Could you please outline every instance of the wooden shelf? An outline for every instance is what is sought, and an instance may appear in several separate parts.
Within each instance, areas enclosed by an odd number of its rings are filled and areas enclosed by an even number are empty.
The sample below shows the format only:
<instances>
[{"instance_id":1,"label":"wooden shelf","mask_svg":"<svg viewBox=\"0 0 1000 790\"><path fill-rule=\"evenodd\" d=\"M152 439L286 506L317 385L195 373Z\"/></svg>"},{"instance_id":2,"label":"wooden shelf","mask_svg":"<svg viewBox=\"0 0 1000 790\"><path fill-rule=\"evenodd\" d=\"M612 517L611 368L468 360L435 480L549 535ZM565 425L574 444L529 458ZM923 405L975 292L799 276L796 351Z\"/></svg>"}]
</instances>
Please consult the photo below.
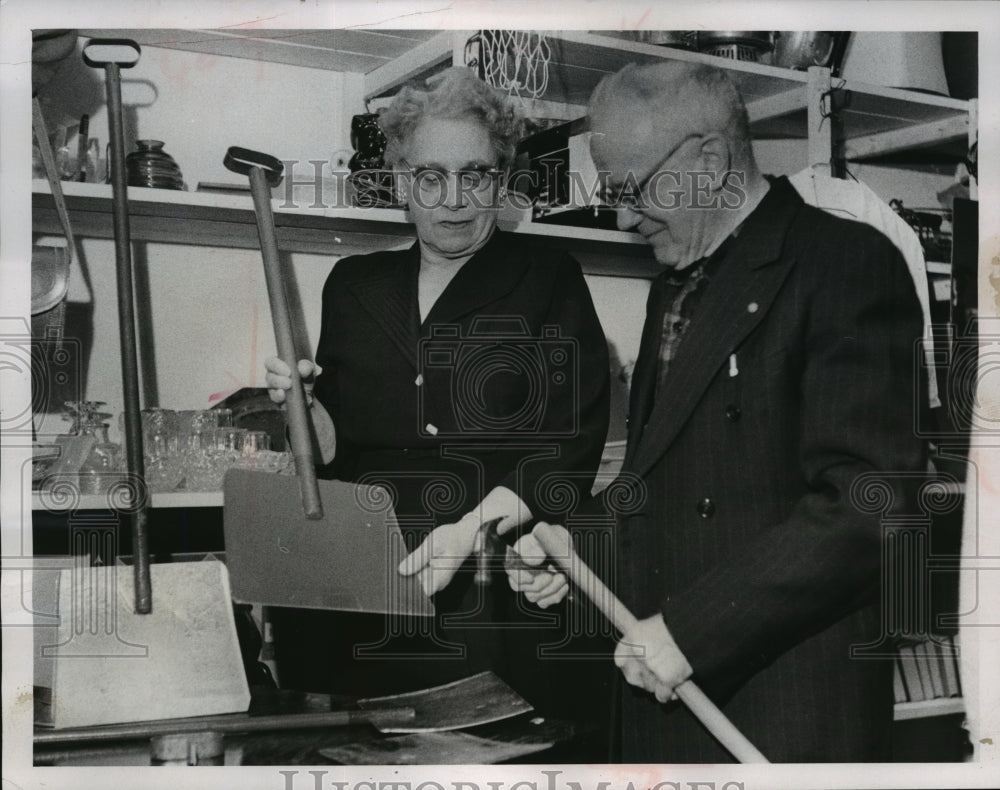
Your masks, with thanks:
<instances>
[{"instance_id":1,"label":"wooden shelf","mask_svg":"<svg viewBox=\"0 0 1000 790\"><path fill-rule=\"evenodd\" d=\"M914 702L896 703L894 709L894 719L898 721L937 716L965 713L964 700L960 697L952 697L950 698L938 698Z\"/></svg>"},{"instance_id":2,"label":"wooden shelf","mask_svg":"<svg viewBox=\"0 0 1000 790\"><path fill-rule=\"evenodd\" d=\"M130 236L134 242L156 242L257 250L259 243L250 195L227 195L129 187ZM339 256L395 248L411 244L415 238L413 228L401 209L355 208L312 208L303 200L304 207L283 208L284 199L272 199L279 250ZM609 276L654 277L659 269L647 244L638 234L524 222L500 222L501 228L529 238L539 245L567 250L579 260L585 273ZM107 239L113 238L111 186L66 182L62 185L76 236ZM35 233L62 234L47 181L33 181L33 226Z\"/></svg>"},{"instance_id":3,"label":"wooden shelf","mask_svg":"<svg viewBox=\"0 0 1000 790\"><path fill-rule=\"evenodd\" d=\"M59 497L45 492L32 491L32 510L60 513L69 510L100 510L117 509L128 504L120 501L110 502L107 494L87 494L74 498ZM221 507L223 503L223 492L192 492L181 491L169 493L156 493L152 495L151 506L155 508L186 508Z\"/></svg>"}]
</instances>

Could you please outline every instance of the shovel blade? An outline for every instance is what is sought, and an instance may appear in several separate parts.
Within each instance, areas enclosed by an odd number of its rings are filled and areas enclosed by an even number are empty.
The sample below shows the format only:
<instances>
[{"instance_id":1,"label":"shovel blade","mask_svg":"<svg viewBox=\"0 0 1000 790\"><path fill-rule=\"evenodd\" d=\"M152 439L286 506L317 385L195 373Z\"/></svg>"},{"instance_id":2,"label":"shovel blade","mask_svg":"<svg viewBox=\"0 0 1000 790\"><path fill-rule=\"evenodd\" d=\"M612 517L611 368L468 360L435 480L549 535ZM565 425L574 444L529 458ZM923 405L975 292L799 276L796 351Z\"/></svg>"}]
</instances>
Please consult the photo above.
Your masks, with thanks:
<instances>
[{"instance_id":1,"label":"shovel blade","mask_svg":"<svg viewBox=\"0 0 1000 790\"><path fill-rule=\"evenodd\" d=\"M435 732L459 729L503 720L533 711L532 706L492 672L486 671L458 681L409 693L359 700L361 709L374 709L404 707L413 709L415 713L412 722L376 725L382 732Z\"/></svg>"},{"instance_id":2,"label":"shovel blade","mask_svg":"<svg viewBox=\"0 0 1000 790\"><path fill-rule=\"evenodd\" d=\"M324 518L315 521L303 515L298 477L236 469L227 472L224 484L224 528L227 564L235 600L242 602L278 606L401 615L432 616L434 607L422 590L416 576L402 577L396 569L407 553L387 492L383 488L332 481L318 481L324 508Z\"/></svg>"}]
</instances>

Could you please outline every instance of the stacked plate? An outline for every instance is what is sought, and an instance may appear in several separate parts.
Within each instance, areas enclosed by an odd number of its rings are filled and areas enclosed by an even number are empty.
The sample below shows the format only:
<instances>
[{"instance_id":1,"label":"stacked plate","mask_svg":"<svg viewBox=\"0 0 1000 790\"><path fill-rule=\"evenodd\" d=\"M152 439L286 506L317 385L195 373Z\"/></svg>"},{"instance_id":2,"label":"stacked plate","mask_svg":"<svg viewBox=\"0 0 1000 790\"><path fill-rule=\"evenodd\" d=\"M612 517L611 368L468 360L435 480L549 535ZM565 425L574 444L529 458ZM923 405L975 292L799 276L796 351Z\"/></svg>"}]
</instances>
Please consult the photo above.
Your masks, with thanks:
<instances>
[{"instance_id":1,"label":"stacked plate","mask_svg":"<svg viewBox=\"0 0 1000 790\"><path fill-rule=\"evenodd\" d=\"M164 142L156 140L137 140L138 150L129 154L126 158L126 172L128 185L133 186L157 188L183 190L183 177L179 167L173 158L163 150Z\"/></svg>"}]
</instances>

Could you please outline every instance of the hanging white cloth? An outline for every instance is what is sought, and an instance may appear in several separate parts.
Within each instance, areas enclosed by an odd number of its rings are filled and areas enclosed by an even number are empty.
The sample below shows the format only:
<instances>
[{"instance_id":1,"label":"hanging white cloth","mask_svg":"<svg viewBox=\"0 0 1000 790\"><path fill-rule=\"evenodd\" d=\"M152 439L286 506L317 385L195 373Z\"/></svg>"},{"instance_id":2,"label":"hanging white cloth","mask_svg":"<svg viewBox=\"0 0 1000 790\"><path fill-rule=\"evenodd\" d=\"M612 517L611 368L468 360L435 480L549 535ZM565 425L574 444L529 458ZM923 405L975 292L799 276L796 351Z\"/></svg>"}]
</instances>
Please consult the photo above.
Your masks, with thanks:
<instances>
[{"instance_id":1,"label":"hanging white cloth","mask_svg":"<svg viewBox=\"0 0 1000 790\"><path fill-rule=\"evenodd\" d=\"M934 352L931 328L930 303L925 259L919 239L911 227L867 185L858 181L839 179L817 173L809 167L788 178L806 203L838 216L868 224L883 233L897 248L906 262L912 276L924 318L923 348L928 379L928 398L931 408L941 407L934 365Z\"/></svg>"}]
</instances>

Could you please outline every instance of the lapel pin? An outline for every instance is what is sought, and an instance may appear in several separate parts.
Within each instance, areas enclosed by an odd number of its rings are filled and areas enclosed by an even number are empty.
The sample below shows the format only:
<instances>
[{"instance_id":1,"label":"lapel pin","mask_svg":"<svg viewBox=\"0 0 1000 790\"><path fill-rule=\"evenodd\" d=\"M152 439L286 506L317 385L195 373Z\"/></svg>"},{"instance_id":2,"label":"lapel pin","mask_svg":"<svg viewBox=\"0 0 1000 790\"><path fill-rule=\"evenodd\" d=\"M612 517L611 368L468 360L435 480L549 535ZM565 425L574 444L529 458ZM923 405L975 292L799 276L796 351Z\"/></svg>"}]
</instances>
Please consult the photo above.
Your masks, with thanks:
<instances>
[{"instance_id":1,"label":"lapel pin","mask_svg":"<svg viewBox=\"0 0 1000 790\"><path fill-rule=\"evenodd\" d=\"M758 303L754 301L755 302L750 302L747 306L747 311L752 314L756 313L758 311L759 307Z\"/></svg>"}]
</instances>

